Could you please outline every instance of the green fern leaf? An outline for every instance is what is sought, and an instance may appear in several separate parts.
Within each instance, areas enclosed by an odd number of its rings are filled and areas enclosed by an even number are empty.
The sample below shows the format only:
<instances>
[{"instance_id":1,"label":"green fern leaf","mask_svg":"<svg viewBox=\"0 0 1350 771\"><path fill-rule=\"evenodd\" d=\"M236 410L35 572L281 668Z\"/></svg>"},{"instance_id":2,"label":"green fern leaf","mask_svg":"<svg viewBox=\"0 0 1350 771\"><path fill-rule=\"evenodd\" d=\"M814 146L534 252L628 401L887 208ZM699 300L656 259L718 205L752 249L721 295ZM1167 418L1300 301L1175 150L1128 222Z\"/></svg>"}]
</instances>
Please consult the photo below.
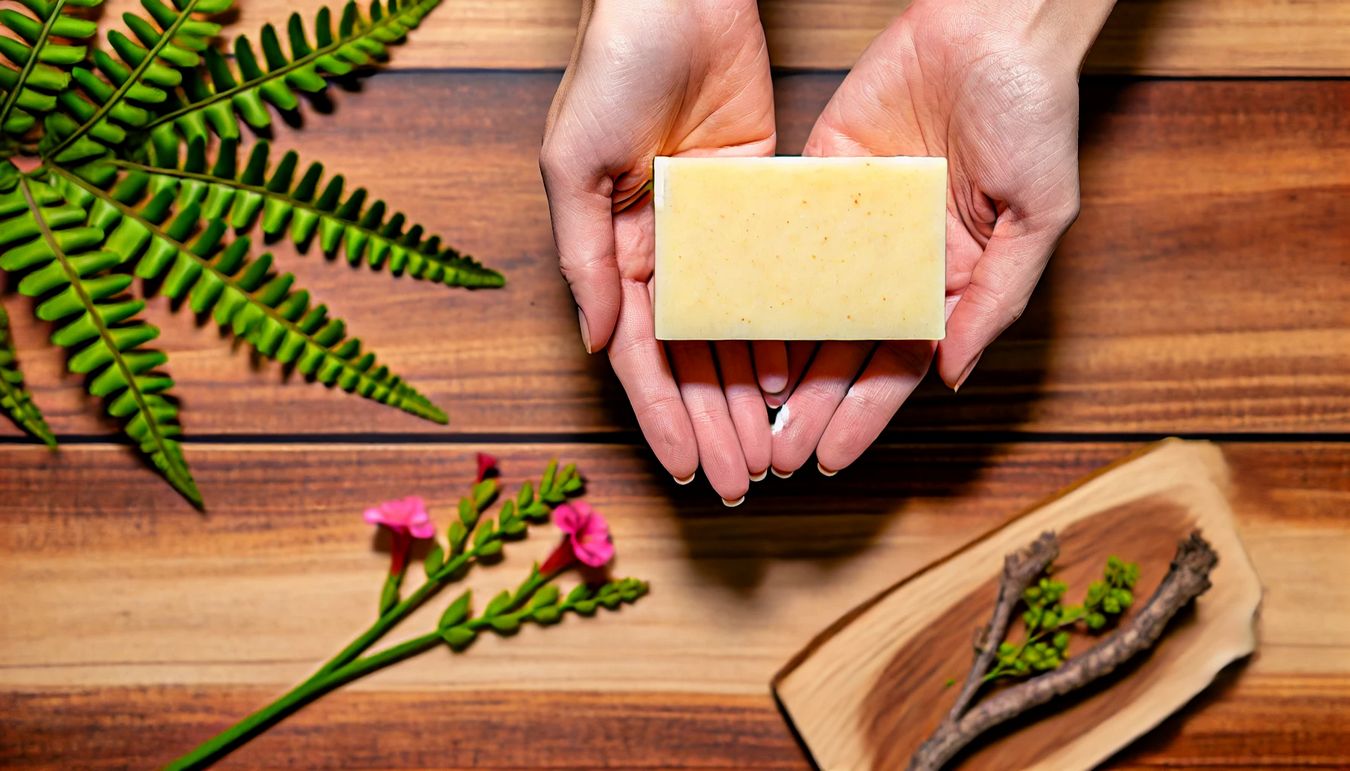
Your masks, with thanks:
<instances>
[{"instance_id":1,"label":"green fern leaf","mask_svg":"<svg viewBox=\"0 0 1350 771\"><path fill-rule=\"evenodd\" d=\"M330 9L321 8L314 19L312 40L299 14L292 14L286 30L291 55L285 54L278 31L270 23L261 29L261 58L246 36L235 39L233 68L224 55L212 48L203 51L204 67L185 72L181 89L174 89L156 117L145 126L158 145L175 143L175 128L186 140L207 139L208 129L223 139L240 138L239 118L255 129L268 127L272 119L267 103L287 112L299 106L298 92L313 93L324 91L328 77L341 76L386 57L387 47L401 42L441 0L388 1L373 0L368 17L362 14L354 1L346 4L335 30Z\"/></svg>"},{"instance_id":2,"label":"green fern leaf","mask_svg":"<svg viewBox=\"0 0 1350 771\"><path fill-rule=\"evenodd\" d=\"M23 385L23 376L18 366L17 358L9 328L9 318L4 308L0 305L0 404L16 424L51 447L56 447L56 439L44 419L42 414Z\"/></svg>"},{"instance_id":3,"label":"green fern leaf","mask_svg":"<svg viewBox=\"0 0 1350 771\"><path fill-rule=\"evenodd\" d=\"M388 214L387 205L379 199L367 204L368 194L362 187L344 195L345 181L340 174L323 183L324 168L320 163L310 164L300 176L298 156L291 150L269 170L269 144L259 141L243 159L235 142L223 141L213 163L208 161L202 140L193 140L182 163L175 152L167 156L157 152L156 166L118 160L111 162L123 170L145 173L162 180L177 180L190 202L200 203L207 220L224 220L240 231L257 225L269 237L288 236L303 250L316 240L326 256L333 257L342 252L352 265L364 262L377 270L387 265L392 273L459 287L488 288L504 286L503 275L441 244L439 237L425 237L421 225L405 229L406 217L401 213Z\"/></svg>"},{"instance_id":4,"label":"green fern leaf","mask_svg":"<svg viewBox=\"0 0 1350 771\"><path fill-rule=\"evenodd\" d=\"M212 313L217 322L267 356L327 386L338 388L443 424L447 415L363 349L359 339L348 338L343 321L329 318L325 305L311 306L308 292L294 288L294 275L273 272L271 254L250 260L247 237L225 244L227 225L218 218L205 217L191 189L137 170L121 174L113 163L100 162L81 169L82 176L56 169L66 197L90 208L90 223L108 233L108 246L133 261L137 276L161 282L162 291L174 300L187 302L196 313Z\"/></svg>"},{"instance_id":5,"label":"green fern leaf","mask_svg":"<svg viewBox=\"0 0 1350 771\"><path fill-rule=\"evenodd\" d=\"M181 69L200 65L202 51L209 49L211 39L220 32L221 26L200 17L228 10L233 0L174 0L175 8L156 0L139 0L153 22L129 12L122 17L135 38L113 30L106 37L116 56L97 49L90 58L94 67L78 66L71 73L80 89L66 89L58 99L64 110L48 116L44 143L39 147L45 159L69 166L102 155L126 141L129 131L141 129L155 116L154 107L166 101L169 92L183 82Z\"/></svg>"},{"instance_id":6,"label":"green fern leaf","mask_svg":"<svg viewBox=\"0 0 1350 771\"><path fill-rule=\"evenodd\" d=\"M4 92L0 105L0 131L7 145L22 140L36 124L39 117L56 107L58 97L71 81L70 67L86 58L86 46L57 42L53 39L84 41L94 35L98 26L92 21L69 14L67 8L93 8L103 0L21 0L32 16L11 8L0 10L0 25L13 33L14 37L0 37L0 53L14 64L13 68L0 64L0 87Z\"/></svg>"},{"instance_id":7,"label":"green fern leaf","mask_svg":"<svg viewBox=\"0 0 1350 771\"><path fill-rule=\"evenodd\" d=\"M142 348L159 335L155 327L137 318L145 303L124 295L133 277L109 271L125 261L82 207L71 203L56 187L38 179L20 177L0 198L0 269L25 275L17 287L22 295L42 299L36 310L38 317L58 325L51 341L70 351L69 370L88 376L88 391L107 400L108 413L126 422L123 428L175 488L199 507L202 500L176 439L181 434L176 407L165 395L174 381L156 370L168 360L163 353Z\"/></svg>"}]
</instances>

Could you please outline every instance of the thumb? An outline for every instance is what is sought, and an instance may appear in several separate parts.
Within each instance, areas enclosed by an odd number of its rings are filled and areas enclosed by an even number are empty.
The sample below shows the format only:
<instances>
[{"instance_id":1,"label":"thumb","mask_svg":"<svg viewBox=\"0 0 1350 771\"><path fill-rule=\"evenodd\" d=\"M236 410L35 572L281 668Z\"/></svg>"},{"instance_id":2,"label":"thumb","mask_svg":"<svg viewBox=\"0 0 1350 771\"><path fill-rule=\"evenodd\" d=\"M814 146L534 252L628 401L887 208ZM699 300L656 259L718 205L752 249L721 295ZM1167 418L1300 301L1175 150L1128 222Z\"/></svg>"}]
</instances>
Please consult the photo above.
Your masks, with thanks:
<instances>
[{"instance_id":1,"label":"thumb","mask_svg":"<svg viewBox=\"0 0 1350 771\"><path fill-rule=\"evenodd\" d=\"M943 381L953 389L959 388L969 376L985 349L1015 321L1021 316L1058 240L1074 217L1062 218L1042 225L1001 217L983 253L977 263L948 320L946 336L938 345L938 372Z\"/></svg>"},{"instance_id":2,"label":"thumb","mask_svg":"<svg viewBox=\"0 0 1350 771\"><path fill-rule=\"evenodd\" d=\"M620 306L620 275L617 267L611 206L612 180L601 171L575 168L572 158L552 150L547 143L541 153L540 162L562 274L568 283L578 307L583 342L588 353L604 349L614 330Z\"/></svg>"}]
</instances>

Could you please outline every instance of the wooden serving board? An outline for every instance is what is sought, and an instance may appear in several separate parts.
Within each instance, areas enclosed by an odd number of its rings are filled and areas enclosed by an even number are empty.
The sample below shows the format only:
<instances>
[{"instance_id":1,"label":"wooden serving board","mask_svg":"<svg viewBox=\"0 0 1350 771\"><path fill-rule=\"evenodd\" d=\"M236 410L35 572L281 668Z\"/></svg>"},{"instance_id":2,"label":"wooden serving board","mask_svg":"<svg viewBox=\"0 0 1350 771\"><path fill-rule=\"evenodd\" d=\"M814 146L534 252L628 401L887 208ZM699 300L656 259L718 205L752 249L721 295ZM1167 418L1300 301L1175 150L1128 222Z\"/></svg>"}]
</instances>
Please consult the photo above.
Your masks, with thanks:
<instances>
[{"instance_id":1,"label":"wooden serving board","mask_svg":"<svg viewBox=\"0 0 1350 771\"><path fill-rule=\"evenodd\" d=\"M972 640L992 612L1004 555L1031 542L1041 531L1056 530L1062 543L1054 574L1070 585L1068 600L1076 602L1112 553L1141 565L1136 607L1152 594L1166 573L1178 541L1197 527L1221 556L1209 591L1174 619L1158 646L1080 694L1069 694L989 734L954 762L963 768L1064 770L1093 767L1143 734L1206 688L1221 669L1255 650L1255 619L1263 590L1237 533L1227 494L1228 470L1220 450L1210 443L1165 440L1103 470L943 560L906 579L853 610L814 639L773 679L774 694L818 765L825 769L901 769L949 709L965 676L973 661ZM1086 651L1098 638L1083 635L1072 640L1068 655Z\"/></svg>"}]
</instances>

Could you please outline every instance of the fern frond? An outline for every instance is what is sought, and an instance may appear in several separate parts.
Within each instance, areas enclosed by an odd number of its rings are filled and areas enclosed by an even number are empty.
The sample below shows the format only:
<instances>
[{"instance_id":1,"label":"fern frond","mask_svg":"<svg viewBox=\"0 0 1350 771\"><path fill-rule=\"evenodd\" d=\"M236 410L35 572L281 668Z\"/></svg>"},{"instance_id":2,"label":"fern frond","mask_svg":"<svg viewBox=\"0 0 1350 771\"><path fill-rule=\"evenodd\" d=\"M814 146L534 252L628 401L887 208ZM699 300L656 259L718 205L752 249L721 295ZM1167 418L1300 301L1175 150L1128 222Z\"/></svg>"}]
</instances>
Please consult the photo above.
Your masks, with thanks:
<instances>
[{"instance_id":1,"label":"fern frond","mask_svg":"<svg viewBox=\"0 0 1350 771\"><path fill-rule=\"evenodd\" d=\"M267 102L286 112L298 108L298 92L313 93L324 91L329 76L341 76L386 57L388 46L402 42L408 31L416 27L441 0L388 0L383 7L380 0L372 0L369 16L362 14L355 2L348 2L335 29L329 8L321 8L314 19L312 43L299 14L291 15L286 32L290 48L289 59L283 50L279 33L270 23L261 29L261 59L246 36L235 39L233 69L224 55L212 48L203 51L204 67L185 72L181 89L173 90L159 112L145 127L158 145L175 141L174 128L186 139L207 139L208 129L223 139L237 139L240 135L239 118L255 129L268 127L272 119Z\"/></svg>"},{"instance_id":2,"label":"fern frond","mask_svg":"<svg viewBox=\"0 0 1350 771\"><path fill-rule=\"evenodd\" d=\"M203 227L203 207L181 194L176 180L155 179L141 170L120 174L114 164L102 162L83 168L80 176L62 169L55 169L66 197L90 208L89 223L109 233L108 246L133 261L137 276L162 282L162 291L171 298L187 302L196 313L212 313L216 321L263 354L329 387L335 387L439 423L446 423L445 413L364 350L359 340L347 337L344 322L328 317L326 306L311 306L308 291L294 289L294 275L273 272L271 255L250 259L247 237L225 244L226 223L210 218Z\"/></svg>"},{"instance_id":3,"label":"fern frond","mask_svg":"<svg viewBox=\"0 0 1350 771\"><path fill-rule=\"evenodd\" d=\"M94 51L91 59L98 72L83 66L74 68L72 76L81 89L67 89L59 98L64 111L50 114L47 123L48 136L40 148L45 159L69 165L103 154L126 141L128 131L142 128L154 117L154 107L166 101L169 91L183 83L181 68L191 68L201 64L201 52L208 49L212 38L220 32L221 26L200 17L229 9L233 0L175 0L172 8L159 0L139 0L154 23L129 12L122 17L136 39L112 30L106 37L116 56L101 50Z\"/></svg>"},{"instance_id":4,"label":"fern frond","mask_svg":"<svg viewBox=\"0 0 1350 771\"><path fill-rule=\"evenodd\" d=\"M18 365L17 357L9 327L9 318L4 308L0 305L0 404L16 424L51 447L55 447L57 443L55 437L46 423L41 412L33 401L30 393L24 388L23 377Z\"/></svg>"},{"instance_id":5,"label":"fern frond","mask_svg":"<svg viewBox=\"0 0 1350 771\"><path fill-rule=\"evenodd\" d=\"M35 126L39 117L55 108L59 94L68 87L71 77L68 68L85 60L87 50L84 45L57 43L53 39L84 40L93 36L98 27L93 21L68 14L66 8L93 8L103 0L21 0L32 16L11 8L0 10L0 25L13 33L14 37L0 37L0 53L13 64L14 68L0 64L0 88L5 92L0 104L0 130L7 144L19 141Z\"/></svg>"},{"instance_id":6,"label":"fern frond","mask_svg":"<svg viewBox=\"0 0 1350 771\"><path fill-rule=\"evenodd\" d=\"M330 178L325 185L323 164L311 163L297 179L300 163L294 150L286 152L276 166L269 169L270 146L266 141L256 143L245 159L234 141L222 141L214 162L209 162L201 140L193 140L181 164L176 152L169 157L157 152L156 166L121 160L109 161L121 169L149 174L156 179L178 181L185 196L201 205L204 218L225 221L242 230L257 224L268 237L288 236L303 250L316 240L322 252L331 258L342 252L352 265L364 263L377 270L387 265L391 272L455 287L489 288L504 286L503 275L441 244L439 236L425 237L421 225L405 229L407 218L401 212L390 215L383 200L368 201L367 191L360 187L344 195L345 180L340 174Z\"/></svg>"},{"instance_id":7,"label":"fern frond","mask_svg":"<svg viewBox=\"0 0 1350 771\"><path fill-rule=\"evenodd\" d=\"M17 287L22 295L41 299L36 312L39 318L58 325L51 341L72 353L68 366L71 371L88 376L88 389L93 395L107 399L108 413L126 422L123 428L175 488L196 505L201 506L201 498L176 439L181 435L176 408L164 395L174 381L155 369L168 361L163 353L142 348L160 334L155 327L137 318L145 304L123 294L133 280L128 274L108 272L126 259L106 240L104 231L88 221L87 210L68 201L57 188L41 180L22 177L0 197L0 270L25 274Z\"/></svg>"}]
</instances>

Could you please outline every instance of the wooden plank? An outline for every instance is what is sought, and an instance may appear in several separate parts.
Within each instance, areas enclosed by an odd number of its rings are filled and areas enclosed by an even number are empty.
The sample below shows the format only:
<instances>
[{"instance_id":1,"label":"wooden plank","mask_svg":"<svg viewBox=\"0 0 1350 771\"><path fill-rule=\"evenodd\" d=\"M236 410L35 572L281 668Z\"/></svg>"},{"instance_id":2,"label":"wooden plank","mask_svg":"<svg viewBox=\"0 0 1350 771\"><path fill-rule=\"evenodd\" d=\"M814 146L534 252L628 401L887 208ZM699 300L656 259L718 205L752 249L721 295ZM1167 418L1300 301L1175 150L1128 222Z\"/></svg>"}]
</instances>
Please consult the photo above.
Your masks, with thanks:
<instances>
[{"instance_id":1,"label":"wooden plank","mask_svg":"<svg viewBox=\"0 0 1350 771\"><path fill-rule=\"evenodd\" d=\"M559 767L806 769L810 767L767 696L671 693L482 692L348 691L331 695L268 732L219 767L351 767L520 768ZM159 765L275 695L270 689L244 686L47 688L0 693L0 709L8 729L0 735L0 762L8 768L74 767L111 768ZM1346 678L1231 676L1110 762L1106 768L1199 767L1336 767L1344 764L1350 685Z\"/></svg>"},{"instance_id":2,"label":"wooden plank","mask_svg":"<svg viewBox=\"0 0 1350 771\"><path fill-rule=\"evenodd\" d=\"M1088 60L1088 71L1160 75L1343 75L1350 71L1350 9L1336 0L1190 0L1136 0L1119 4ZM577 0L449 0L426 20L409 46L396 53L392 66L412 68L561 68L570 57L580 4ZM767 0L759 3L773 61L778 67L829 69L848 68L875 35L910 3L906 0ZM237 22L228 29L253 36L263 23L283 23L293 10L309 18L320 6L337 4L323 0L240 0ZM122 11L137 7L135 0L110 0L104 19L114 22Z\"/></svg>"},{"instance_id":3,"label":"wooden plank","mask_svg":"<svg viewBox=\"0 0 1350 771\"><path fill-rule=\"evenodd\" d=\"M210 512L198 515L143 470L127 448L89 444L53 456L31 447L0 447L0 585L6 586L6 622L0 636L0 687L247 683L278 686L298 679L372 618L384 561L359 513L372 502L415 492L426 496L443 525L473 463L467 448L436 445L293 445L193 446L190 454ZM501 454L508 482L536 473L551 454L576 461L592 481L589 500L611 517L618 549L617 573L651 579L654 593L631 609L546 630L531 628L510 641L486 640L472 652L471 668L448 656L428 655L381 673L370 682L383 687L471 689L515 682L520 671L531 672L531 688L763 693L769 678L801 645L845 610L1131 448L1115 444L887 446L835 481L809 473L755 487L745 508L729 513L701 484L677 489L634 447L599 445L517 445L482 448ZM1350 615L1327 610L1350 605L1350 585L1337 579L1350 544L1346 483L1350 445L1233 444L1225 448L1245 497L1239 504L1239 528L1268 593L1262 612L1262 648L1253 669L1267 674L1350 673ZM532 559L543 559L555 540L543 534L509 549L504 565L475 572L472 583L480 597L514 582ZM432 624L437 607L407 622L408 635ZM721 655L708 656L711 640L726 642Z\"/></svg>"},{"instance_id":4,"label":"wooden plank","mask_svg":"<svg viewBox=\"0 0 1350 771\"><path fill-rule=\"evenodd\" d=\"M1089 80L1084 85L1083 213L1043 281L1026 315L985 357L959 399L931 382L911 400L898 424L907 429L1016 429L1038 431L1350 431L1350 295L1343 291L1350 230L1350 82L1132 82ZM309 256L284 261L383 358L450 411L452 432L539 432L632 429L630 410L603 357L587 358L581 351L571 299L559 278L536 161L541 124L558 76L538 73L391 73L363 82L362 94L336 94L336 116L306 115L304 133L279 128L279 144L298 147L305 158L321 158L509 275L505 290L468 293L362 273ZM445 431L389 409L310 386L234 348L213 328L170 313L160 297L147 315L162 328L189 435L291 431L315 433ZM26 314L23 302L8 299L24 366L54 429L61 433L102 433L111 429L43 340L49 331ZM812 74L779 79L781 149L796 152L839 76Z\"/></svg>"},{"instance_id":5,"label":"wooden plank","mask_svg":"<svg viewBox=\"0 0 1350 771\"><path fill-rule=\"evenodd\" d=\"M767 704L767 679L802 644L840 612L1136 445L1032 443L1012 445L886 446L835 480L804 473L757 487L744 507L728 512L704 490L667 485L634 448L608 445L516 445L483 447L500 455L508 483L532 473L552 454L578 461L591 480L588 499L610 517L619 550L618 572L652 579L653 594L619 613L481 642L465 659L432 653L378 674L289 722L245 763L278 766L302 752L334 753L395 766L457 765L654 765L798 767L799 762ZM440 445L220 446L190 448L211 513L194 514L169 490L151 481L127 448L86 444L53 456L32 447L0 446L0 584L6 588L5 614L0 617L0 763L30 765L145 764L204 736L298 678L370 620L384 563L358 513L366 503L410 492L425 493L443 523L460 480L473 472L470 449ZM1350 703L1350 616L1350 588L1339 579L1350 542L1350 444L1227 444L1243 538L1267 590L1257 655L1184 719L1150 738L1129 764L1200 763L1206 756L1279 764L1305 757L1343 764L1344 706ZM542 534L509 550L506 564L471 574L479 596L509 582L554 540ZM555 727L494 754L502 735L474 728L491 722L513 731L544 720ZM408 620L406 635L431 624L431 613Z\"/></svg>"}]
</instances>

